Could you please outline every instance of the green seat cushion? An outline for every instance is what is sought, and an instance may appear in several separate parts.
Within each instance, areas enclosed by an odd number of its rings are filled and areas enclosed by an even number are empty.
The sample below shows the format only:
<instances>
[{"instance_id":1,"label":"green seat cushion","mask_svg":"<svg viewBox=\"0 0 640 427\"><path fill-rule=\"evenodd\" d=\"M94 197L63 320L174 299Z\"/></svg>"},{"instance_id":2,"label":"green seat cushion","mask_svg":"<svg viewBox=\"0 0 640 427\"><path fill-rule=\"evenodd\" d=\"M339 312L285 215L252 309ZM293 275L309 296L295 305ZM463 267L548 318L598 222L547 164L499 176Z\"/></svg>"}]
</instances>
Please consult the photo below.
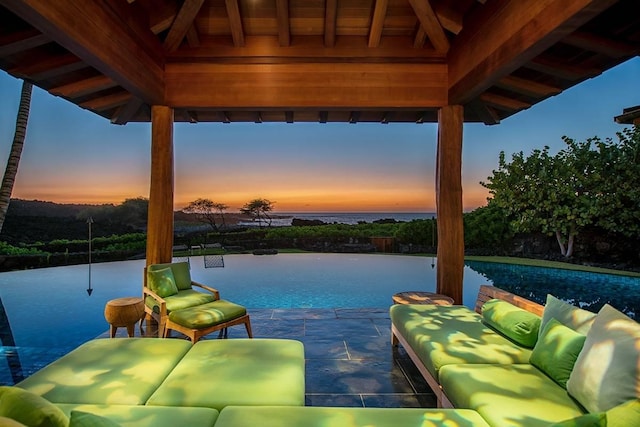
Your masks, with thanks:
<instances>
[{"instance_id":1,"label":"green seat cushion","mask_svg":"<svg viewBox=\"0 0 640 427\"><path fill-rule=\"evenodd\" d=\"M246 311L245 307L225 300L218 300L210 303L189 308L170 312L169 319L173 322L191 329L200 329L226 322L245 315Z\"/></svg>"},{"instance_id":2,"label":"green seat cushion","mask_svg":"<svg viewBox=\"0 0 640 427\"><path fill-rule=\"evenodd\" d=\"M96 339L86 343L22 381L19 386L40 395L55 403L136 404L144 404L148 398L152 394L191 347L190 343L182 340L138 338L116 338L114 339Z\"/></svg>"},{"instance_id":3,"label":"green seat cushion","mask_svg":"<svg viewBox=\"0 0 640 427\"><path fill-rule=\"evenodd\" d=\"M147 402L147 405L173 406L208 407L220 410L229 405L294 405L303 406L305 401L305 365L303 345L300 341L276 339L232 339L228 340L210 340L197 342Z\"/></svg>"},{"instance_id":4,"label":"green seat cushion","mask_svg":"<svg viewBox=\"0 0 640 427\"><path fill-rule=\"evenodd\" d=\"M568 395L566 391L541 371L529 364L495 365L449 365L442 368L440 374L442 389L455 408L475 409L491 426L510 426L545 427L552 423L562 421L583 415L585 411Z\"/></svg>"},{"instance_id":5,"label":"green seat cushion","mask_svg":"<svg viewBox=\"0 0 640 427\"><path fill-rule=\"evenodd\" d=\"M566 383L570 376L577 358L583 347L586 337L579 333L565 326L555 319L551 319L546 324L531 355L530 363L537 367L545 373L565 389Z\"/></svg>"},{"instance_id":6,"label":"green seat cushion","mask_svg":"<svg viewBox=\"0 0 640 427\"><path fill-rule=\"evenodd\" d=\"M564 325L586 336L595 318L596 314L592 312L582 309L567 303L557 298L552 295L548 294L542 317L540 328L541 333L544 327L551 319L555 319Z\"/></svg>"},{"instance_id":7,"label":"green seat cushion","mask_svg":"<svg viewBox=\"0 0 640 427\"><path fill-rule=\"evenodd\" d=\"M173 427L177 426L200 427L212 427L218 416L218 410L207 408L155 407L140 405L105 405L83 404L57 404L63 412L70 415L72 411L80 411L93 414L110 419L123 427Z\"/></svg>"},{"instance_id":8,"label":"green seat cushion","mask_svg":"<svg viewBox=\"0 0 640 427\"><path fill-rule=\"evenodd\" d=\"M206 304L215 300L214 294L201 292L191 289L188 290L180 290L177 294L164 298L169 312L183 309L199 305ZM159 306L155 299L154 299L148 295L145 301L146 305L154 310L154 312L159 312Z\"/></svg>"},{"instance_id":9,"label":"green seat cushion","mask_svg":"<svg viewBox=\"0 0 640 427\"><path fill-rule=\"evenodd\" d=\"M28 426L8 417L0 416L0 426L5 427L28 427Z\"/></svg>"},{"instance_id":10,"label":"green seat cushion","mask_svg":"<svg viewBox=\"0 0 640 427\"><path fill-rule=\"evenodd\" d=\"M280 406L248 407L229 406L222 410L215 427L259 426L264 427L351 427L356 426L379 427L396 427L400 426L413 427L445 426L468 427L488 427L488 425L477 412L466 410L428 409L408 408L351 408L329 407L284 407Z\"/></svg>"},{"instance_id":11,"label":"green seat cushion","mask_svg":"<svg viewBox=\"0 0 640 427\"><path fill-rule=\"evenodd\" d=\"M617 427L640 426L640 399L633 399L606 411L607 427Z\"/></svg>"},{"instance_id":12,"label":"green seat cushion","mask_svg":"<svg viewBox=\"0 0 640 427\"><path fill-rule=\"evenodd\" d=\"M441 367L449 364L486 363L506 364L515 363L528 363L531 350L518 345L483 324L481 316L475 312L463 306L411 305L398 305L391 306L390 311L391 320L400 334L404 337L433 377L438 381L438 373Z\"/></svg>"},{"instance_id":13,"label":"green seat cushion","mask_svg":"<svg viewBox=\"0 0 640 427\"><path fill-rule=\"evenodd\" d=\"M151 271L160 270L166 268L171 268L174 276L176 285L179 290L186 290L192 288L190 272L190 267L188 262L178 262L174 263L154 264L147 267L147 271Z\"/></svg>"},{"instance_id":14,"label":"green seat cushion","mask_svg":"<svg viewBox=\"0 0 640 427\"><path fill-rule=\"evenodd\" d=\"M538 337L541 321L540 317L532 313L500 299L493 299L486 302L482 307L482 315L485 322L490 326L519 344L526 347L533 348L535 345Z\"/></svg>"},{"instance_id":15,"label":"green seat cushion","mask_svg":"<svg viewBox=\"0 0 640 427\"><path fill-rule=\"evenodd\" d=\"M178 293L178 289L176 285L173 273L171 268L163 268L165 269L149 270L147 272L147 286L160 297L164 298Z\"/></svg>"},{"instance_id":16,"label":"green seat cushion","mask_svg":"<svg viewBox=\"0 0 640 427\"><path fill-rule=\"evenodd\" d=\"M579 355L567 384L567 391L590 412L606 411L630 400L640 398L640 324L625 315L606 303L596 317L586 339L583 350Z\"/></svg>"},{"instance_id":17,"label":"green seat cushion","mask_svg":"<svg viewBox=\"0 0 640 427\"><path fill-rule=\"evenodd\" d=\"M0 416L10 418L22 424L32 427L68 427L69 420L63 412L53 404L44 398L20 387L0 386Z\"/></svg>"},{"instance_id":18,"label":"green seat cushion","mask_svg":"<svg viewBox=\"0 0 640 427\"><path fill-rule=\"evenodd\" d=\"M104 417L91 413L75 410L70 413L69 427L120 427L120 424L113 420L109 418Z\"/></svg>"},{"instance_id":19,"label":"green seat cushion","mask_svg":"<svg viewBox=\"0 0 640 427\"><path fill-rule=\"evenodd\" d=\"M555 423L554 423L548 427L607 427L607 421L606 414L602 412L597 413L590 413L574 418Z\"/></svg>"}]
</instances>

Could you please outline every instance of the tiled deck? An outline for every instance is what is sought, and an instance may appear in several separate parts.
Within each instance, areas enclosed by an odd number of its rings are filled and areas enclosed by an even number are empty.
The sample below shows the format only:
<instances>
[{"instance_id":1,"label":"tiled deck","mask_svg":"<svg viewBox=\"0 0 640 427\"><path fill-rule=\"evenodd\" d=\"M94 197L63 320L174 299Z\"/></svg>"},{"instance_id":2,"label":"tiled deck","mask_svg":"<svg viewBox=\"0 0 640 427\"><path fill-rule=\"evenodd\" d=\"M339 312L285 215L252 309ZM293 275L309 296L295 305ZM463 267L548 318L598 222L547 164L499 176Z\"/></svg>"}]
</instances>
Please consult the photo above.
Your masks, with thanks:
<instances>
[{"instance_id":1,"label":"tiled deck","mask_svg":"<svg viewBox=\"0 0 640 427\"><path fill-rule=\"evenodd\" d=\"M436 407L435 397L413 363L401 347L393 350L390 341L390 323L388 309L254 309L248 311L251 317L252 329L255 338L288 338L302 341L305 347L306 361L306 405L311 406L421 407ZM229 328L229 338L243 338L247 336L243 325ZM125 328L119 328L118 335L126 336ZM214 340L217 336L216 332L206 338Z\"/></svg>"}]
</instances>

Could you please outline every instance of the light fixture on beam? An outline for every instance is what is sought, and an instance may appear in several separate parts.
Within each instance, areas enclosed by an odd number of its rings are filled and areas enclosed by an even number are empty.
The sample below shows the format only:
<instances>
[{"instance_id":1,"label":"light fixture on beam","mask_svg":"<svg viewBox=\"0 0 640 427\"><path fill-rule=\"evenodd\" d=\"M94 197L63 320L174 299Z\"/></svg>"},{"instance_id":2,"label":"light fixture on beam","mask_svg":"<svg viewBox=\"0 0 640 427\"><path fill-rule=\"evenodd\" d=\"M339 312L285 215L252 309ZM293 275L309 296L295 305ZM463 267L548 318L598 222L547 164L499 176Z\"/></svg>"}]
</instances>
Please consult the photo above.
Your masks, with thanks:
<instances>
[{"instance_id":1,"label":"light fixture on beam","mask_svg":"<svg viewBox=\"0 0 640 427\"><path fill-rule=\"evenodd\" d=\"M258 112L257 115L255 122L255 123L259 124L263 123L263 120L260 112Z\"/></svg>"},{"instance_id":2,"label":"light fixture on beam","mask_svg":"<svg viewBox=\"0 0 640 427\"><path fill-rule=\"evenodd\" d=\"M231 120L229 116L228 112L224 111L222 113L223 119L223 123L227 124L231 123Z\"/></svg>"}]
</instances>

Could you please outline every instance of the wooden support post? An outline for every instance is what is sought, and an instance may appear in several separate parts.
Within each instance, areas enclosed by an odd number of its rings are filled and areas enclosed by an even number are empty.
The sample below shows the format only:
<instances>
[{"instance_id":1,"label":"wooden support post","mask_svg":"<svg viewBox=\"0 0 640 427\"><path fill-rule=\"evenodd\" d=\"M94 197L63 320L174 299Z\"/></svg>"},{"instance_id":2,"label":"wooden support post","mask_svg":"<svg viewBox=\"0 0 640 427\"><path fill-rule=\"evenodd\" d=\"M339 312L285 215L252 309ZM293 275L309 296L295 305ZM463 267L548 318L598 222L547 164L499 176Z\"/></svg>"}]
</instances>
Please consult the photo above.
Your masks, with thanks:
<instances>
[{"instance_id":1,"label":"wooden support post","mask_svg":"<svg viewBox=\"0 0 640 427\"><path fill-rule=\"evenodd\" d=\"M459 105L441 107L438 114L438 136L436 180L437 228L438 235L437 260L437 292L454 298L455 304L462 304L462 298L464 259L464 246L461 175L462 157L463 107Z\"/></svg>"},{"instance_id":2,"label":"wooden support post","mask_svg":"<svg viewBox=\"0 0 640 427\"><path fill-rule=\"evenodd\" d=\"M152 120L151 167L151 175L147 232L146 265L171 262L172 258L173 234L173 134L174 112L172 108L165 106L153 106L151 110Z\"/></svg>"}]
</instances>

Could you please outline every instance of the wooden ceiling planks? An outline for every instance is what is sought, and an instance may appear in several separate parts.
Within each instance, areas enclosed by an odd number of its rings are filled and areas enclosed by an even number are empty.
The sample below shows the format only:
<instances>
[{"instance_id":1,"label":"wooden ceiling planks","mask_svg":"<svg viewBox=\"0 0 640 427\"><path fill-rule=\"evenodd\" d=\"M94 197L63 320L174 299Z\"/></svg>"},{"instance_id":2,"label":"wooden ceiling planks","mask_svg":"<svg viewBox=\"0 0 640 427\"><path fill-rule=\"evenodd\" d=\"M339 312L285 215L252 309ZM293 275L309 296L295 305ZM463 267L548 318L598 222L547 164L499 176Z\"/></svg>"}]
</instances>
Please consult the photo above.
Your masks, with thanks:
<instances>
[{"instance_id":1,"label":"wooden ceiling planks","mask_svg":"<svg viewBox=\"0 0 640 427\"><path fill-rule=\"evenodd\" d=\"M436 107L457 103L466 105L465 120L496 124L502 119L639 54L640 33L634 0L488 0L164 0L47 2L38 0L2 0L0 7L0 67L16 77L28 79L44 89L119 123L150 120L150 105L164 103L176 107L176 121L270 121L421 122L437 120ZM421 80L408 71L414 65L425 70ZM239 70L234 77L228 70Z\"/></svg>"}]
</instances>

